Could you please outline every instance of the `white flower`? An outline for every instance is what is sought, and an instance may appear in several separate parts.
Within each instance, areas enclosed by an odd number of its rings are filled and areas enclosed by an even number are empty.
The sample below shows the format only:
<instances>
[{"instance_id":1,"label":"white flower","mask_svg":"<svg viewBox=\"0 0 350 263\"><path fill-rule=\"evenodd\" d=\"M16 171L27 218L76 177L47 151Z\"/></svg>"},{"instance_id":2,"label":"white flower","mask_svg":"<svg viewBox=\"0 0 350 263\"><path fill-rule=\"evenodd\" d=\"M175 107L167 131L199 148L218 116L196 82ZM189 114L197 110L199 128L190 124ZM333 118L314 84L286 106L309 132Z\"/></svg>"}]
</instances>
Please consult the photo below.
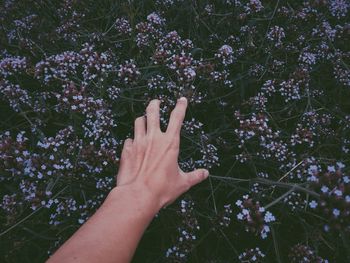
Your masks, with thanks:
<instances>
[{"instance_id":1,"label":"white flower","mask_svg":"<svg viewBox=\"0 0 350 263\"><path fill-rule=\"evenodd\" d=\"M37 178L40 179L44 178L43 177L43 174L40 172L38 172Z\"/></svg>"},{"instance_id":2,"label":"white flower","mask_svg":"<svg viewBox=\"0 0 350 263\"><path fill-rule=\"evenodd\" d=\"M340 215L340 210L339 210L335 208L334 210L333 208L333 214L336 218L337 217Z\"/></svg>"},{"instance_id":3,"label":"white flower","mask_svg":"<svg viewBox=\"0 0 350 263\"><path fill-rule=\"evenodd\" d=\"M322 186L321 190L323 193L327 193L329 189L327 186Z\"/></svg>"},{"instance_id":4,"label":"white flower","mask_svg":"<svg viewBox=\"0 0 350 263\"><path fill-rule=\"evenodd\" d=\"M345 167L345 166L342 162L338 162L336 163L339 169L341 169Z\"/></svg>"},{"instance_id":5,"label":"white flower","mask_svg":"<svg viewBox=\"0 0 350 263\"><path fill-rule=\"evenodd\" d=\"M316 60L316 58L315 54L309 52L305 52L301 54L300 53L299 60L300 61L310 65L315 64Z\"/></svg>"},{"instance_id":6,"label":"white flower","mask_svg":"<svg viewBox=\"0 0 350 263\"><path fill-rule=\"evenodd\" d=\"M328 225L324 225L324 231L327 232L331 229L330 228Z\"/></svg>"},{"instance_id":7,"label":"white flower","mask_svg":"<svg viewBox=\"0 0 350 263\"><path fill-rule=\"evenodd\" d=\"M267 211L264 217L264 221L267 223L275 221L275 217L271 212Z\"/></svg>"},{"instance_id":8,"label":"white flower","mask_svg":"<svg viewBox=\"0 0 350 263\"><path fill-rule=\"evenodd\" d=\"M334 191L334 193L335 195L340 197L341 195L342 197L343 193L341 190L338 189Z\"/></svg>"},{"instance_id":9,"label":"white flower","mask_svg":"<svg viewBox=\"0 0 350 263\"><path fill-rule=\"evenodd\" d=\"M239 207L241 207L242 203L242 201L241 200L237 200L235 204Z\"/></svg>"},{"instance_id":10,"label":"white flower","mask_svg":"<svg viewBox=\"0 0 350 263\"><path fill-rule=\"evenodd\" d=\"M328 171L329 172L335 172L336 171L334 166L329 166L327 167Z\"/></svg>"},{"instance_id":11,"label":"white flower","mask_svg":"<svg viewBox=\"0 0 350 263\"><path fill-rule=\"evenodd\" d=\"M348 194L345 198L346 202L348 202L349 204L350 200L350 196Z\"/></svg>"},{"instance_id":12,"label":"white flower","mask_svg":"<svg viewBox=\"0 0 350 263\"><path fill-rule=\"evenodd\" d=\"M223 45L219 50L219 52L224 54L225 55L231 55L233 52L233 50L231 46L227 45Z\"/></svg>"},{"instance_id":13,"label":"white flower","mask_svg":"<svg viewBox=\"0 0 350 263\"><path fill-rule=\"evenodd\" d=\"M263 239L267 238L267 233L270 232L270 227L268 225L264 225L264 226L261 232L261 238Z\"/></svg>"},{"instance_id":14,"label":"white flower","mask_svg":"<svg viewBox=\"0 0 350 263\"><path fill-rule=\"evenodd\" d=\"M315 209L317 207L318 203L314 200L312 200L309 204L310 208Z\"/></svg>"},{"instance_id":15,"label":"white flower","mask_svg":"<svg viewBox=\"0 0 350 263\"><path fill-rule=\"evenodd\" d=\"M147 16L147 20L152 23L159 25L163 24L165 20L158 15L158 14L154 12L152 13Z\"/></svg>"},{"instance_id":16,"label":"white flower","mask_svg":"<svg viewBox=\"0 0 350 263\"><path fill-rule=\"evenodd\" d=\"M317 173L319 170L317 166L318 165L310 165L309 170L308 168L308 173L311 174Z\"/></svg>"},{"instance_id":17,"label":"white flower","mask_svg":"<svg viewBox=\"0 0 350 263\"><path fill-rule=\"evenodd\" d=\"M313 182L317 182L318 180L316 176L313 175L307 178L309 179L306 180Z\"/></svg>"}]
</instances>

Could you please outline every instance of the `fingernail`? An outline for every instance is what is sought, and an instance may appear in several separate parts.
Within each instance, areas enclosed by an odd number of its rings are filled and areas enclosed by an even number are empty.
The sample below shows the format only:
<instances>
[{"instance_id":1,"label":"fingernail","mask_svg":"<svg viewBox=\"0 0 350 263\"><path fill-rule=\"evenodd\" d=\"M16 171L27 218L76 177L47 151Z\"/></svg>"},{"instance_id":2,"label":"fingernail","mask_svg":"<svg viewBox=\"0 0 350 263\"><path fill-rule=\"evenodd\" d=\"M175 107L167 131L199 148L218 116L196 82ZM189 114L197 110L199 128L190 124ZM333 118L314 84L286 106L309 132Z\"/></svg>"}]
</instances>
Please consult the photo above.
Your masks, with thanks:
<instances>
[{"instance_id":1,"label":"fingernail","mask_svg":"<svg viewBox=\"0 0 350 263\"><path fill-rule=\"evenodd\" d=\"M207 170L206 169L203 173L205 178L207 178L209 175L209 171Z\"/></svg>"},{"instance_id":2,"label":"fingernail","mask_svg":"<svg viewBox=\"0 0 350 263\"><path fill-rule=\"evenodd\" d=\"M187 98L186 97L182 97L178 99L178 101L182 101L186 102L187 100Z\"/></svg>"}]
</instances>

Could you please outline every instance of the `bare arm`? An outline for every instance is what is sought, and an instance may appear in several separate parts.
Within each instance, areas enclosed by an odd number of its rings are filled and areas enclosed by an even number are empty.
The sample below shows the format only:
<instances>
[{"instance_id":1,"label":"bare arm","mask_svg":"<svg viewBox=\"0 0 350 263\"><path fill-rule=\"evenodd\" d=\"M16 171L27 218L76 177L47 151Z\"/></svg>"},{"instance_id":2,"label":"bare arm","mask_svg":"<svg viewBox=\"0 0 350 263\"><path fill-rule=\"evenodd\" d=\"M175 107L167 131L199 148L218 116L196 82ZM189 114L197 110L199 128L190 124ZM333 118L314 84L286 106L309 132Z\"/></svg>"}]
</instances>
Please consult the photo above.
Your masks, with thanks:
<instances>
[{"instance_id":1,"label":"bare arm","mask_svg":"<svg viewBox=\"0 0 350 263\"><path fill-rule=\"evenodd\" d=\"M143 233L157 212L163 207L171 203L189 188L207 178L208 172L204 169L199 169L185 174L178 166L178 159L180 140L180 132L187 105L187 99L179 99L175 108L172 112L166 132L160 131L159 108L160 100L152 100L146 109L147 121L145 117L140 117L135 120L134 140L128 138L125 142L122 153L120 166L117 177L117 186L111 191L103 204L89 220L49 259L47 263L62 262L97 262L101 263L110 262L130 262Z\"/></svg>"}]
</instances>

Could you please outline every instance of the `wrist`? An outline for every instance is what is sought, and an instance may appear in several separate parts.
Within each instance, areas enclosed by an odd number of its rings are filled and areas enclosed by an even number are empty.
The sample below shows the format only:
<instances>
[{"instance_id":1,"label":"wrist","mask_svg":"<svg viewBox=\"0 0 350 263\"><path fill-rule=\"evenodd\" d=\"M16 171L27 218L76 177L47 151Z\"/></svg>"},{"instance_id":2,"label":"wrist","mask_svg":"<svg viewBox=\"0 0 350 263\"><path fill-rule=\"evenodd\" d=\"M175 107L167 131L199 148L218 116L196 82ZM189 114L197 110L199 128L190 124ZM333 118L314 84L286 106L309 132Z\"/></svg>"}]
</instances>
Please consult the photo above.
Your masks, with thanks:
<instances>
[{"instance_id":1,"label":"wrist","mask_svg":"<svg viewBox=\"0 0 350 263\"><path fill-rule=\"evenodd\" d=\"M155 216L163 206L162 205L159 199L150 189L145 186L135 183L131 183L126 185L118 186L112 189L110 193L112 199L116 199L125 198L129 202L137 204L141 208L146 211L152 216Z\"/></svg>"}]
</instances>

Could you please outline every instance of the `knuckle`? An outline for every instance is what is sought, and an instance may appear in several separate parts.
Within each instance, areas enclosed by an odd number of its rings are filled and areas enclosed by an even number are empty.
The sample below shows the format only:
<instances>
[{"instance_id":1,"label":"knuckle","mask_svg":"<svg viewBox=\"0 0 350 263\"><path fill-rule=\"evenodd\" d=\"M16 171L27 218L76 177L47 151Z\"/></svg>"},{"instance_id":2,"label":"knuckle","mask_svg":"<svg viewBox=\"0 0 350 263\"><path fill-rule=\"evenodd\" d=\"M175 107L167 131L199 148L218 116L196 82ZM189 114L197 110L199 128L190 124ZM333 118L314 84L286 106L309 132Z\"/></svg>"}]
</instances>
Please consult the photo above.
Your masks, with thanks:
<instances>
[{"instance_id":1,"label":"knuckle","mask_svg":"<svg viewBox=\"0 0 350 263\"><path fill-rule=\"evenodd\" d=\"M131 146L132 142L132 139L128 138L124 141L124 147L128 147Z\"/></svg>"},{"instance_id":2,"label":"knuckle","mask_svg":"<svg viewBox=\"0 0 350 263\"><path fill-rule=\"evenodd\" d=\"M123 159L131 154L131 147L124 147L122 151L121 157L123 158Z\"/></svg>"},{"instance_id":3,"label":"knuckle","mask_svg":"<svg viewBox=\"0 0 350 263\"><path fill-rule=\"evenodd\" d=\"M133 140L129 138L124 141L123 151L127 152L130 151L131 151L132 147Z\"/></svg>"},{"instance_id":4,"label":"knuckle","mask_svg":"<svg viewBox=\"0 0 350 263\"><path fill-rule=\"evenodd\" d=\"M192 186L192 183L193 185L192 179L189 178L185 178L187 179L183 181L185 181L184 186L185 192L189 190Z\"/></svg>"},{"instance_id":5,"label":"knuckle","mask_svg":"<svg viewBox=\"0 0 350 263\"><path fill-rule=\"evenodd\" d=\"M125 152L127 153L131 153L132 151L132 146L130 145L125 147Z\"/></svg>"}]
</instances>

